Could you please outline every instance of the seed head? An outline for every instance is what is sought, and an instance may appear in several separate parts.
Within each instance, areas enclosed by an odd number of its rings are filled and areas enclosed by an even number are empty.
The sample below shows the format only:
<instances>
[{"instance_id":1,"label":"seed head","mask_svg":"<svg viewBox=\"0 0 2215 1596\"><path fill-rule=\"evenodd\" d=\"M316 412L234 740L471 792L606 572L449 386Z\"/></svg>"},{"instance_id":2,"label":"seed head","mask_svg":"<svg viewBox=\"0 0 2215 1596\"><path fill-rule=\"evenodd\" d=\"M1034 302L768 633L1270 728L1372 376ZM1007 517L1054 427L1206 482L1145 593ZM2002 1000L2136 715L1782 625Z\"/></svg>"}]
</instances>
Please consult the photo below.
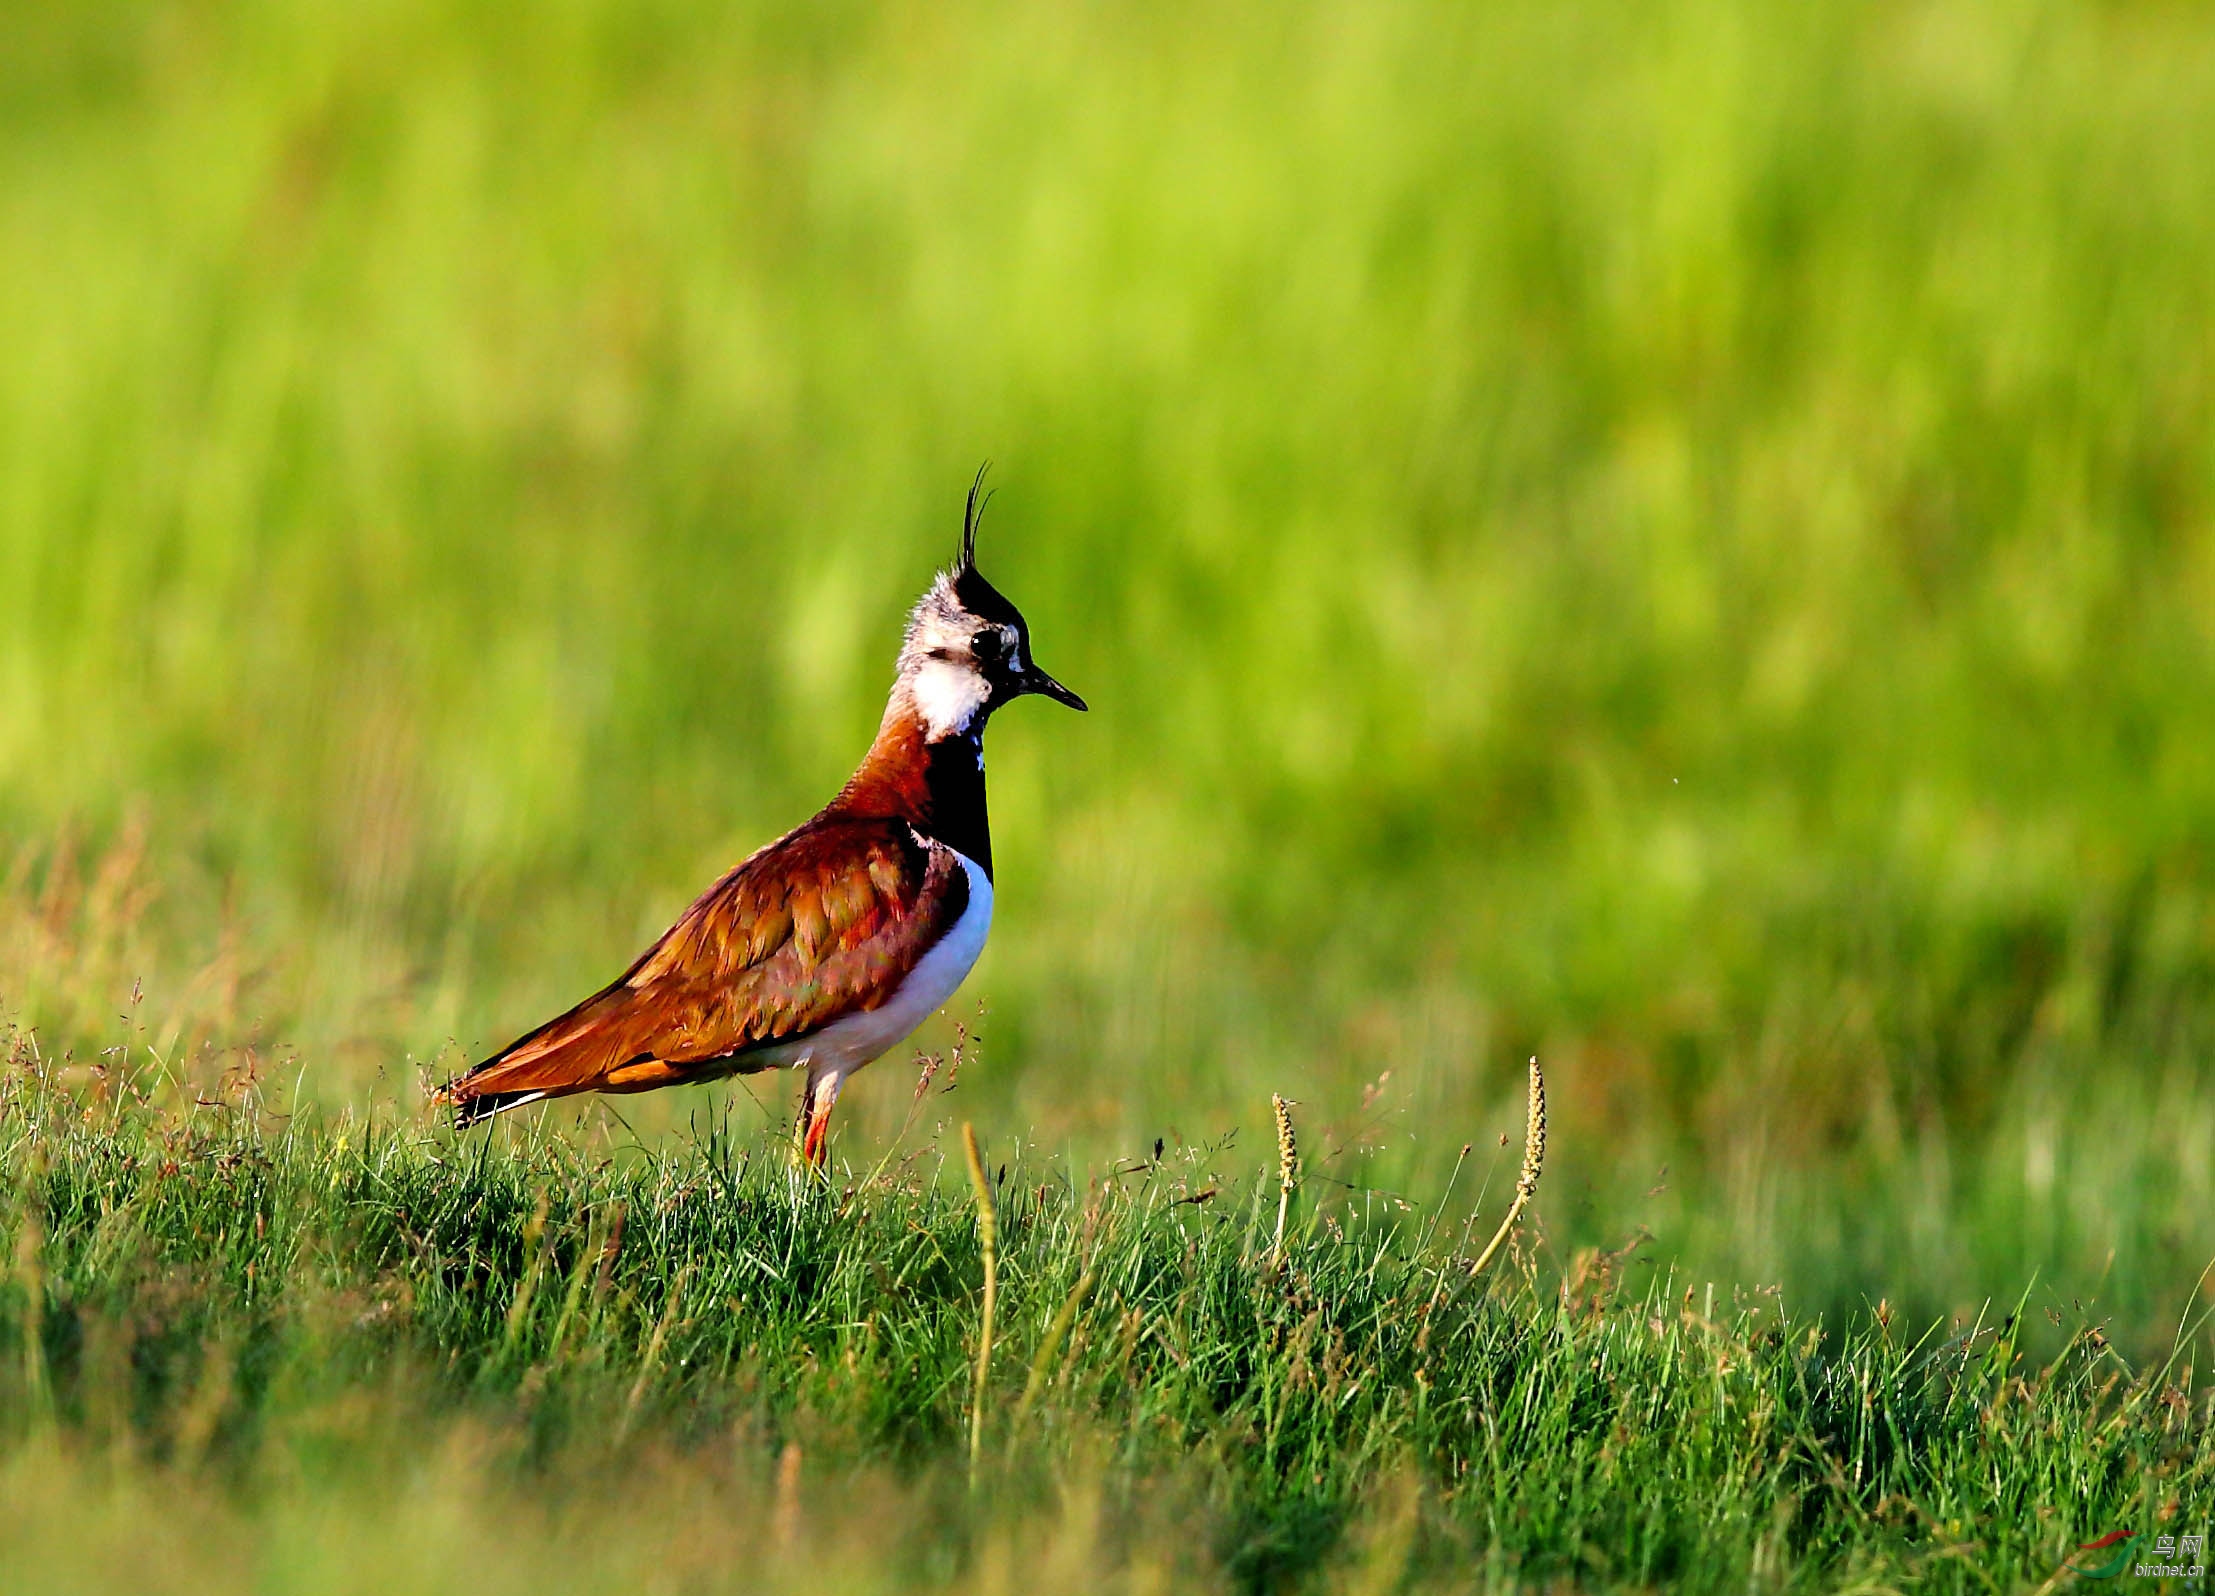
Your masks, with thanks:
<instances>
[{"instance_id":1,"label":"seed head","mask_svg":"<svg viewBox=\"0 0 2215 1596\"><path fill-rule=\"evenodd\" d=\"M1280 1095L1272 1094L1272 1100L1278 1143L1280 1186L1282 1192L1289 1194L1296 1186L1298 1167L1296 1140L1289 1102Z\"/></svg>"}]
</instances>

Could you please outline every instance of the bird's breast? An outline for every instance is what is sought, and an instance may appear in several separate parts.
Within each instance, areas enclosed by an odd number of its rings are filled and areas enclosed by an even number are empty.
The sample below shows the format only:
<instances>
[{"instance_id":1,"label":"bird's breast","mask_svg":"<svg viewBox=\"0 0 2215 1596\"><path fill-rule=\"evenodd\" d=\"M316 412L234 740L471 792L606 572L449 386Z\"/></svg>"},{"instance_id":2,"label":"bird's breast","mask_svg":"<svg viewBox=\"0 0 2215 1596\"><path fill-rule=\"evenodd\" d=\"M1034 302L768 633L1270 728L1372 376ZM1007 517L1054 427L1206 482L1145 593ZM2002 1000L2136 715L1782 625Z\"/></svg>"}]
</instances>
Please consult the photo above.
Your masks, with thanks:
<instances>
[{"instance_id":1,"label":"bird's breast","mask_svg":"<svg viewBox=\"0 0 2215 1596\"><path fill-rule=\"evenodd\" d=\"M951 850L967 877L968 901L961 916L923 956L884 1003L833 1022L812 1038L806 1053L815 1067L840 1066L849 1070L875 1059L907 1037L929 1015L951 998L974 966L985 945L993 910L992 880L978 863L957 850Z\"/></svg>"}]
</instances>

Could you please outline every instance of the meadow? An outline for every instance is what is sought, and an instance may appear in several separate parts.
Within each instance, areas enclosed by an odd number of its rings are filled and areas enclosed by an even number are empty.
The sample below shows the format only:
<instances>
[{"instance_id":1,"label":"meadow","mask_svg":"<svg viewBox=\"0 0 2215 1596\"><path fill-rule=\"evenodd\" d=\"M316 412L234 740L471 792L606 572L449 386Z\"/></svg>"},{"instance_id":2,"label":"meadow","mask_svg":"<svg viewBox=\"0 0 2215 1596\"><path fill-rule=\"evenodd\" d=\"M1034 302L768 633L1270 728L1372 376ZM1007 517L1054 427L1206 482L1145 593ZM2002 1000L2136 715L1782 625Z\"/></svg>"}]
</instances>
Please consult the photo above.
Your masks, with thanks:
<instances>
[{"instance_id":1,"label":"meadow","mask_svg":"<svg viewBox=\"0 0 2215 1596\"><path fill-rule=\"evenodd\" d=\"M0 1556L61 1587L91 1544L174 1585L907 1588L2027 1587L2095 1532L2215 1529L2204 1328L2215 1240L2215 143L2215 19L2171 3L1000 6L24 1L0 16L0 1015L7 1041L0 1467L17 1513ZM957 1005L917 1037L957 1078L889 1056L844 1097L829 1189L793 1185L774 1157L791 1094L763 1080L558 1112L457 1142L423 1089L606 980L723 866L811 812L867 743L905 606L954 547L963 487L987 456L998 488L981 552L1090 716L1019 704L992 731L996 937ZM1007 1167L1009 1337L979 1489L964 1465L978 1242L951 1135L966 1120ZM1554 1088L1549 1172L1508 1265L1468 1282L1465 1251L1505 1206L1531 1054ZM1297 1251L1266 1266L1272 1093L1294 1100L1305 1146Z\"/></svg>"},{"instance_id":2,"label":"meadow","mask_svg":"<svg viewBox=\"0 0 2215 1596\"><path fill-rule=\"evenodd\" d=\"M974 1589L983 1591L1618 1589L2051 1589L2090 1524L2190 1530L2215 1484L2215 1426L2190 1377L2190 1325L2159 1362L2137 1371L2081 1313L2051 1358L2026 1357L2027 1299L1951 1335L1877 1314L1840 1326L1792 1315L1774 1292L1623 1285L1621 1254L1550 1281L1523 1250L1495 1277L1439 1207L1327 1202L1289 1226L1271 1220L1298 1167L1251 1173L1199 1149L1099 1172L1080 1190L1061 1166L982 1158L965 1203L936 1130L836 1187L794 1172L787 1151L713 1133L657 1156L541 1134L498 1149L371 1116L266 1122L254 1091L167 1108L128 1091L71 1093L36 1055L18 1052L0 1106L13 1181L7 1514L0 1555L14 1589L546 1590Z\"/></svg>"}]
</instances>

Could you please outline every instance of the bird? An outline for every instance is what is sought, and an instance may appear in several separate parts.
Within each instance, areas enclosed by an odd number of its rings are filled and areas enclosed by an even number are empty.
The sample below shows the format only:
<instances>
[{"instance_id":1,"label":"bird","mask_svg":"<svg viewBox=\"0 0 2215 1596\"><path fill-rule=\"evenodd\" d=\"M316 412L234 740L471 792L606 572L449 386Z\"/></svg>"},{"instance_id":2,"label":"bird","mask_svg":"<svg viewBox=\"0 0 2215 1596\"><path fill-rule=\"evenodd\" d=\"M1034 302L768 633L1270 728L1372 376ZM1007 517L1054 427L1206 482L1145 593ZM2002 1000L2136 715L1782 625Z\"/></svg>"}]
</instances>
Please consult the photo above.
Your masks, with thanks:
<instances>
[{"instance_id":1,"label":"bird","mask_svg":"<svg viewBox=\"0 0 2215 1596\"><path fill-rule=\"evenodd\" d=\"M899 1043L956 992L983 951L995 903L982 736L992 714L1016 699L1037 694L1083 712L1085 701L1034 663L1028 622L976 566L981 468L964 504L958 559L935 577L908 614L889 698L875 738L853 775L816 816L728 870L614 982L445 1083L439 1094L463 1129L525 1105L584 1092L629 1093L775 1069L805 1070L794 1139L803 1166L823 1168L831 1112L848 1077Z\"/></svg>"}]
</instances>

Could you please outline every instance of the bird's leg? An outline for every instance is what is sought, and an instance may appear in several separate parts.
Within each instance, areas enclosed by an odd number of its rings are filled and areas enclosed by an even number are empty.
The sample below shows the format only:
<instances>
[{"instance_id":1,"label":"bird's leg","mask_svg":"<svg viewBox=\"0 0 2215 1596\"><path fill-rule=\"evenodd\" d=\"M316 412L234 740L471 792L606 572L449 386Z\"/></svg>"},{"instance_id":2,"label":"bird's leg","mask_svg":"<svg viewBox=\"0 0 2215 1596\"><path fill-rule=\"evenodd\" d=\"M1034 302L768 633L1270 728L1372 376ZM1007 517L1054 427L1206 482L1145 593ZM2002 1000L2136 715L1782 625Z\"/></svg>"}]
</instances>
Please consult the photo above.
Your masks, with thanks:
<instances>
[{"instance_id":1,"label":"bird's leg","mask_svg":"<svg viewBox=\"0 0 2215 1596\"><path fill-rule=\"evenodd\" d=\"M832 1111L842 1083L842 1071L819 1071L811 1063L804 1085L799 1115L795 1126L798 1160L803 1167L819 1171L827 1161L827 1133Z\"/></svg>"},{"instance_id":2,"label":"bird's leg","mask_svg":"<svg viewBox=\"0 0 2215 1596\"><path fill-rule=\"evenodd\" d=\"M812 1170L821 1170L826 1160L827 1134L834 1098L827 1090L807 1093L807 1105L802 1127L800 1157L803 1165Z\"/></svg>"}]
</instances>

